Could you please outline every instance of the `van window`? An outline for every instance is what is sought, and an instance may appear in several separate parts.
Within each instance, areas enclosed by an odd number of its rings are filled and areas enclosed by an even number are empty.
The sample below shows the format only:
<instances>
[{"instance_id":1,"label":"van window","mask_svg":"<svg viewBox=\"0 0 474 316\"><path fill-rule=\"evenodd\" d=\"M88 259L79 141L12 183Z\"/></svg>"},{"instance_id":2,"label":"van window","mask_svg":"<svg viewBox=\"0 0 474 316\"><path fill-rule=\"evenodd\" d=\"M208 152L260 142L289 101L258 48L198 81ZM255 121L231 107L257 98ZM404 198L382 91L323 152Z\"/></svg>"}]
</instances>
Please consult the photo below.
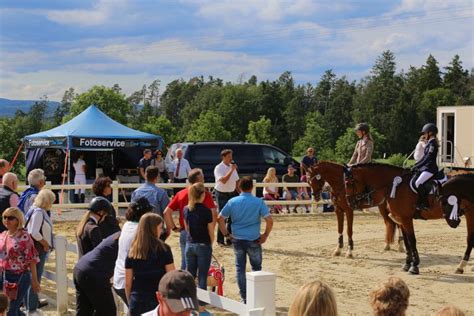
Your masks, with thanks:
<instances>
[{"instance_id":1,"label":"van window","mask_svg":"<svg viewBox=\"0 0 474 316\"><path fill-rule=\"evenodd\" d=\"M286 156L281 152L273 148L269 147L263 147L263 154L265 162L271 164L284 165Z\"/></svg>"},{"instance_id":2,"label":"van window","mask_svg":"<svg viewBox=\"0 0 474 316\"><path fill-rule=\"evenodd\" d=\"M219 164L221 160L220 156L221 148L216 146L191 146L188 148L189 152L189 157L192 163L197 165L202 164L210 164L215 165Z\"/></svg>"},{"instance_id":3,"label":"van window","mask_svg":"<svg viewBox=\"0 0 474 316\"><path fill-rule=\"evenodd\" d=\"M262 151L260 146L253 146L244 145L240 146L232 146L231 148L233 151L233 157L234 161L238 164L258 164L262 162Z\"/></svg>"}]
</instances>

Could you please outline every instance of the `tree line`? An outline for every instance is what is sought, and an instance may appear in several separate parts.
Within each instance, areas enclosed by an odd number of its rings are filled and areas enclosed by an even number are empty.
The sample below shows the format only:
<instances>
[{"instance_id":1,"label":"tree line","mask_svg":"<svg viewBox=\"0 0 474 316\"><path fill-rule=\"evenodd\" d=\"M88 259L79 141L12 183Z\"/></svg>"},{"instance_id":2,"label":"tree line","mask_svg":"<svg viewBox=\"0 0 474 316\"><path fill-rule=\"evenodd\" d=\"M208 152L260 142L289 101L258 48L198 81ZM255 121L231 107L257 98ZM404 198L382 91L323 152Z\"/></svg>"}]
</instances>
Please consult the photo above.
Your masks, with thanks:
<instances>
[{"instance_id":1,"label":"tree line","mask_svg":"<svg viewBox=\"0 0 474 316\"><path fill-rule=\"evenodd\" d=\"M424 123L436 121L436 107L444 106L474 104L474 71L465 70L458 55L454 56L449 64L441 68L434 56L429 55L421 68L412 66L406 71L397 71L395 56L392 51L384 51L376 60L369 75L358 81L349 81L346 76L339 76L329 69L322 76L317 84L296 84L290 71L286 71L275 80L259 81L255 75L245 81L234 83L215 78L194 77L189 80L178 79L168 83L162 92L160 80L156 80L127 96L117 84L112 87L96 86L78 95L73 88L66 90L59 106L52 117L46 117L47 97L34 104L28 112L18 111L13 118L0 118L0 157L12 157L23 136L59 125L79 114L91 104L95 104L112 118L135 129L161 135L167 144L184 141L243 141L273 144L296 156L302 155L308 146L314 147L319 158L346 162L350 157L356 140L352 127L358 122L370 123L375 140L375 157L410 154L417 141L418 132Z\"/></svg>"}]
</instances>

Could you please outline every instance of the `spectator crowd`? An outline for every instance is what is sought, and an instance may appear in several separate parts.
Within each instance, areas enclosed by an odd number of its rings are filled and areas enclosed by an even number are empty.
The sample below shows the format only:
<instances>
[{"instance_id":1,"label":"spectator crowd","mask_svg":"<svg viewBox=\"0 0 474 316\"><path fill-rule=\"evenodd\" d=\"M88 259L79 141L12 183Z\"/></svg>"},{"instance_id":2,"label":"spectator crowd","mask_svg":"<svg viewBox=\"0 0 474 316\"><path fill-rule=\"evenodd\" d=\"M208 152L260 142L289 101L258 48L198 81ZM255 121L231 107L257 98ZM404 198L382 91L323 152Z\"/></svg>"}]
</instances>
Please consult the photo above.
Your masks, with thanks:
<instances>
[{"instance_id":1,"label":"spectator crowd","mask_svg":"<svg viewBox=\"0 0 474 316\"><path fill-rule=\"evenodd\" d=\"M215 203L212 195L204 186L204 175L201 169L191 169L181 150L177 149L172 172L168 172L160 150L154 153L146 149L138 166L142 184L131 194L131 202L125 213L125 222L121 223L109 199L112 192L110 178L98 177L93 184L94 196L76 230L79 259L73 270L73 280L76 291L76 315L116 315L117 310L113 292L128 306L130 315L188 315L205 310L205 303L197 300L197 287L206 290L215 240L220 247L232 247L235 258L236 278L241 301L247 303L246 274L248 260L252 271L261 271L263 262L262 247L270 236L273 226L272 213L292 212L277 203L269 209L263 200L303 200L311 198L305 187L293 186L283 187L281 191L274 185L280 181L274 168L269 169L263 181L270 184L263 189L263 199L253 195L254 183L250 176L240 177L231 149L221 151L221 161L214 169L215 183ZM0 315L41 315L42 302L37 298L41 288L41 279L47 259L54 247L53 227L51 209L56 197L52 191L45 188L46 180L43 170L35 169L28 173L29 187L18 196L18 177L9 171L9 163L2 159L0 163L0 208L2 220L0 224L0 285L4 292L0 296ZM305 285L297 292L289 310L289 316L312 315L338 315L335 294L325 282L318 280ZM401 279L393 277L370 292L370 302L374 315L404 315L409 305L410 290ZM299 177L295 166L290 165L281 179L282 183L292 184L308 180L304 171L318 162L313 148L309 148L301 163ZM174 261L173 250L166 242L171 233L179 234L181 260L178 270ZM167 192L155 184L171 180L177 183L188 183L185 189L175 189L171 201ZM464 315L453 306L447 306L436 315ZM87 171L80 157L76 162L78 170ZM76 191L75 199L84 202L83 191ZM178 212L178 222L173 217L173 212ZM292 211L297 212L296 204Z\"/></svg>"}]
</instances>

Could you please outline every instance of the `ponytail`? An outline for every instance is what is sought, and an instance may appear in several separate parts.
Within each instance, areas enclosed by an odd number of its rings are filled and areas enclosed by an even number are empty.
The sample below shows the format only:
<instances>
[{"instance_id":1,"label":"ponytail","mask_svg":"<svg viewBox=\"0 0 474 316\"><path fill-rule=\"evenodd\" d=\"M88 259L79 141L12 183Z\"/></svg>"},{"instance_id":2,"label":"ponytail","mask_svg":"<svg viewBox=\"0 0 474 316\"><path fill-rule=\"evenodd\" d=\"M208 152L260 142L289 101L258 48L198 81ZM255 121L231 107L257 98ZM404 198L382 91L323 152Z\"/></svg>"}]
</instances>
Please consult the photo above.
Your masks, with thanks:
<instances>
[{"instance_id":1,"label":"ponytail","mask_svg":"<svg viewBox=\"0 0 474 316\"><path fill-rule=\"evenodd\" d=\"M189 187L188 192L188 207L190 211L193 211L196 205L201 197L205 192L205 187L203 183L196 183Z\"/></svg>"}]
</instances>

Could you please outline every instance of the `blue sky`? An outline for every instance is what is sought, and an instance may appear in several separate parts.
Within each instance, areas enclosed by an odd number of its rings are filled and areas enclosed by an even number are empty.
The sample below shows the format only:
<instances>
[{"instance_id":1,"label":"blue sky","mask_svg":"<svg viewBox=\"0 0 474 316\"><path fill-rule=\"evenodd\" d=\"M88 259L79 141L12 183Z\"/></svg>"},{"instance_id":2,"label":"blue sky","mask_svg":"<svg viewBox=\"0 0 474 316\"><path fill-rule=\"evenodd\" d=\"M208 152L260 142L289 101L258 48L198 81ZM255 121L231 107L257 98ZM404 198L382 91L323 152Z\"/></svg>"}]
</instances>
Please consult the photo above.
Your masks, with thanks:
<instances>
[{"instance_id":1,"label":"blue sky","mask_svg":"<svg viewBox=\"0 0 474 316\"><path fill-rule=\"evenodd\" d=\"M289 0L171 0L167 1L149 0L51 0L33 1L3 0L0 4L0 97L20 99L36 99L45 94L52 100L59 100L66 89L72 87L81 92L95 84L112 85L117 82L127 94L156 79L161 79L163 87L175 78L188 78L198 75L220 77L227 81L247 80L254 73L260 80L273 79L289 69L298 83L317 82L325 69L332 69L339 75L346 75L351 79L360 79L369 73L376 57L387 48L395 52L399 69L422 65L430 53L437 58L441 66L445 66L455 54L459 54L465 68L470 69L474 66L473 35L474 26L473 3L469 0L432 1L414 0L387 1Z\"/></svg>"}]
</instances>

